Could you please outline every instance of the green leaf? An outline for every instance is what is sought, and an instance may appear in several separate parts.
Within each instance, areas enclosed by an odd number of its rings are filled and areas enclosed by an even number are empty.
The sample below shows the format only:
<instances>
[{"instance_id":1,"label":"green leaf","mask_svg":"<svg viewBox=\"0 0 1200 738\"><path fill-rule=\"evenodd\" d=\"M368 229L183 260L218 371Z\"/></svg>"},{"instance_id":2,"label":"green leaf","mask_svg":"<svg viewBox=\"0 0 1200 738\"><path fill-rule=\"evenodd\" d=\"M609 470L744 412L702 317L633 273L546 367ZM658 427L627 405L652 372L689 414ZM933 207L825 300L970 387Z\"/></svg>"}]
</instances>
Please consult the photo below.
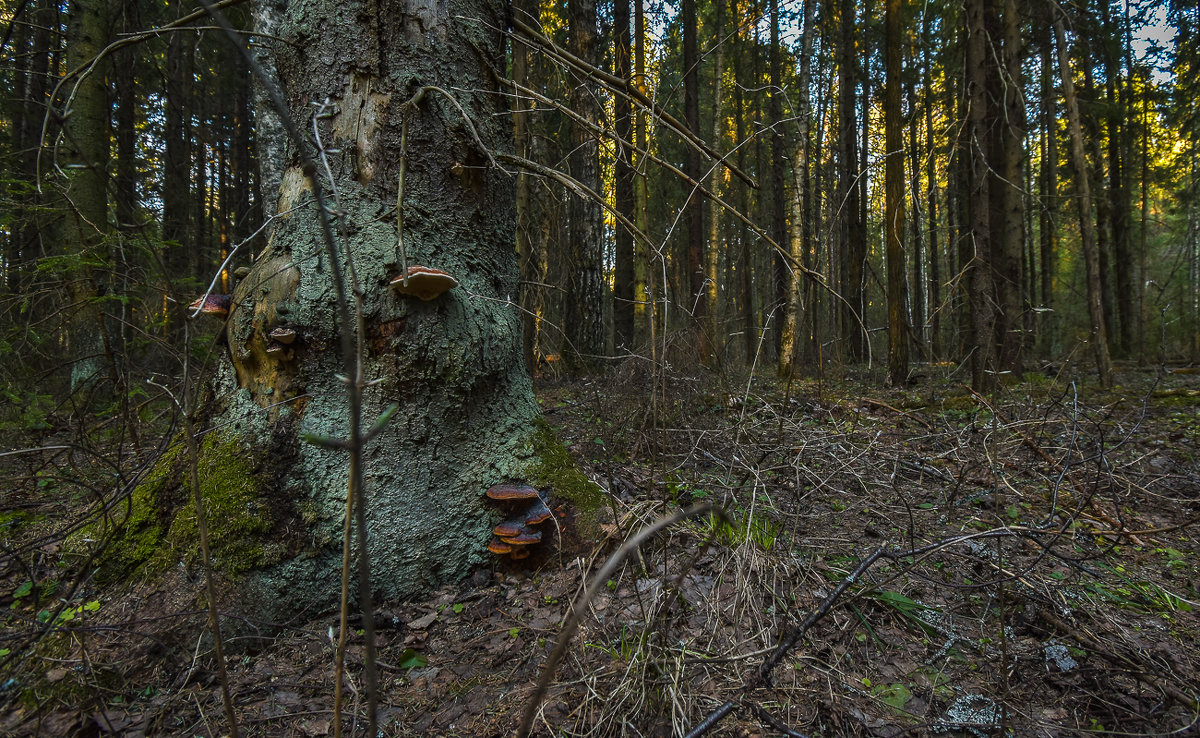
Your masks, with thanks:
<instances>
[{"instance_id":1,"label":"green leaf","mask_svg":"<svg viewBox=\"0 0 1200 738\"><path fill-rule=\"evenodd\" d=\"M907 702L911 699L912 694L909 688L900 682L888 685L879 685L872 690L872 695L881 701L897 710L902 710Z\"/></svg>"},{"instance_id":2,"label":"green leaf","mask_svg":"<svg viewBox=\"0 0 1200 738\"><path fill-rule=\"evenodd\" d=\"M13 593L14 600L27 596L31 593L34 584L30 581L26 581L17 588Z\"/></svg>"},{"instance_id":3,"label":"green leaf","mask_svg":"<svg viewBox=\"0 0 1200 738\"><path fill-rule=\"evenodd\" d=\"M428 661L426 657L422 654L417 652L412 648L408 648L401 654L398 666L403 669L421 668L427 665Z\"/></svg>"},{"instance_id":4,"label":"green leaf","mask_svg":"<svg viewBox=\"0 0 1200 738\"><path fill-rule=\"evenodd\" d=\"M452 609L455 614L460 614L465 610L465 605L461 603L454 604Z\"/></svg>"}]
</instances>

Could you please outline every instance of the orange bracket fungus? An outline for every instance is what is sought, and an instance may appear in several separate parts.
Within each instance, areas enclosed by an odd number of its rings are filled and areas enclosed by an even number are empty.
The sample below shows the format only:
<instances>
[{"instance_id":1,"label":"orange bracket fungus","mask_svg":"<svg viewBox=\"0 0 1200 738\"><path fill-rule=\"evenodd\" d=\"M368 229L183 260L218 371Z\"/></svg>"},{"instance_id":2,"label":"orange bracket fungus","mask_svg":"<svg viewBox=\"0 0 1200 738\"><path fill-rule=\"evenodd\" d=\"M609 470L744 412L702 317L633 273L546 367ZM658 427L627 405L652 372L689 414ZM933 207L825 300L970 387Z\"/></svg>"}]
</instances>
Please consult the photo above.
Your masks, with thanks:
<instances>
[{"instance_id":1,"label":"orange bracket fungus","mask_svg":"<svg viewBox=\"0 0 1200 738\"><path fill-rule=\"evenodd\" d=\"M532 527L553 517L551 511L537 490L529 485L519 484L498 484L489 488L485 494L489 498L506 504L528 503L528 507L519 514L503 521L493 529L494 537L488 547L489 551L498 554L508 554L515 560L526 558L529 554L528 547L541 541L543 532Z\"/></svg>"},{"instance_id":2,"label":"orange bracket fungus","mask_svg":"<svg viewBox=\"0 0 1200 738\"><path fill-rule=\"evenodd\" d=\"M457 280L447 272L427 267L414 265L407 268L406 272L392 279L390 284L399 294L416 297L425 301L433 300L458 284Z\"/></svg>"}]
</instances>

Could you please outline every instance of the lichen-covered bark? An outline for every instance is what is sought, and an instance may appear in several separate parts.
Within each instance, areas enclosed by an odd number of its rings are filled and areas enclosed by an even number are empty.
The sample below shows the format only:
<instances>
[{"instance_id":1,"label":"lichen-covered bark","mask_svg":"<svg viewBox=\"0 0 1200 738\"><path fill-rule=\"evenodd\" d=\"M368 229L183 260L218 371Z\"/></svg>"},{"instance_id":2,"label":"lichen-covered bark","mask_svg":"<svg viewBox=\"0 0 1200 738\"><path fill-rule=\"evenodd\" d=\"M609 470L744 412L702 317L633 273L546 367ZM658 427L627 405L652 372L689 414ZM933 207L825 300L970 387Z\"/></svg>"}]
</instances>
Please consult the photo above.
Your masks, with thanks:
<instances>
[{"instance_id":1,"label":"lichen-covered bark","mask_svg":"<svg viewBox=\"0 0 1200 738\"><path fill-rule=\"evenodd\" d=\"M484 560L493 515L482 494L490 483L524 478L533 465L531 439L537 409L521 354L521 324L517 307L517 267L513 244L515 216L511 177L487 164L457 106L432 89L409 113L403 220L409 262L445 270L459 279L459 286L430 303L398 296L386 285L399 271L395 212L404 103L422 86L437 86L453 95L489 148L505 148L511 129L486 65L503 68L504 4L493 0L374 2L294 0L275 21L276 68L292 117L310 133L314 104L331 98L337 113L318 125L332 165L336 195L330 204L342 212L338 250L351 252L361 291L366 330L363 349L366 379L378 381L364 392L364 428L395 402L400 408L386 430L364 450L364 473L374 588L385 597L411 596L457 578ZM246 585L257 608L278 616L297 606L325 607L335 602L348 470L347 453L306 443L302 436L347 437L348 413L330 267L312 206L281 216L265 251L256 256L251 272L236 288L227 332L232 368L222 376L226 395L222 414L247 443L269 454L272 494L291 503L301 524L288 526L289 560L252 575ZM295 158L283 170L277 212L312 201ZM288 357L268 355L268 332L282 325L297 332Z\"/></svg>"}]
</instances>

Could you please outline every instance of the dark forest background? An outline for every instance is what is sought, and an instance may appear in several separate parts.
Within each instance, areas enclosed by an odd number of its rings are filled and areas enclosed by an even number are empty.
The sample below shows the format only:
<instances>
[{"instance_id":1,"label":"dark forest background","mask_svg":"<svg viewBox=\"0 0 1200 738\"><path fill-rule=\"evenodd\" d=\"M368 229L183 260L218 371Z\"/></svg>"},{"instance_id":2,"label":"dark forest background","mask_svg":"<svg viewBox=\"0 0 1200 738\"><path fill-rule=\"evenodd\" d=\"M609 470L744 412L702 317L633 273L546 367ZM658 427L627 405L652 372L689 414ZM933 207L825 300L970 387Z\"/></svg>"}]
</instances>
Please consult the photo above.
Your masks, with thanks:
<instances>
[{"instance_id":1,"label":"dark forest background","mask_svg":"<svg viewBox=\"0 0 1200 738\"><path fill-rule=\"evenodd\" d=\"M988 390L1006 375L1076 366L1109 384L1113 361L1200 360L1200 221L1197 207L1199 8L1195 2L1090 2L1061 5L1025 0L907 3L842 0L680 0L680 4L517 3L508 70L498 70L513 111L514 148L503 162L516 176L523 305L530 367L593 371L630 356L702 363L723 371L776 369L782 376L843 376L849 366L886 365L891 383L906 383L920 365L960 363L973 386ZM6 0L3 4L0 141L0 370L7 428L37 427L68 405L125 413L155 391L145 379L179 375L187 304L208 289L224 294L265 244L286 146L246 63L191 2ZM229 14L260 51L271 47L270 6L225 2ZM102 408L71 391L104 385Z\"/></svg>"}]
</instances>

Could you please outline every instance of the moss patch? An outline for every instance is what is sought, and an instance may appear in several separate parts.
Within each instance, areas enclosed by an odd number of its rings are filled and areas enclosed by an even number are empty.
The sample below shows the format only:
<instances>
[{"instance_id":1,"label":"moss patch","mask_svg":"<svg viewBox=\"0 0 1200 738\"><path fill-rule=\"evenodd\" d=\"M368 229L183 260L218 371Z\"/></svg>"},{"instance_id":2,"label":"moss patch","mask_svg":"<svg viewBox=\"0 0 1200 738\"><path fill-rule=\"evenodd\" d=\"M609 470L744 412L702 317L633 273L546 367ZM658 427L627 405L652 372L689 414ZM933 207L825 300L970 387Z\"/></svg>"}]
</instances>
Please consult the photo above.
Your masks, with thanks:
<instances>
[{"instance_id":1,"label":"moss patch","mask_svg":"<svg viewBox=\"0 0 1200 738\"><path fill-rule=\"evenodd\" d=\"M190 489L186 450L182 441L176 441L158 461L147 477L132 493L123 524L102 555L102 578L124 577L132 570L146 576L153 576L180 562L192 567L200 562L200 552L195 505ZM268 541L272 525L270 511L260 493L260 483L254 472L252 459L234 438L210 433L200 446L198 471L201 492L207 514L210 547L214 568L226 574L241 574L257 566L268 565L280 555ZM99 523L84 534L95 539Z\"/></svg>"},{"instance_id":2,"label":"moss patch","mask_svg":"<svg viewBox=\"0 0 1200 738\"><path fill-rule=\"evenodd\" d=\"M535 422L536 429L532 440L534 456L533 463L528 473L529 480L539 489L548 490L556 496L571 501L581 513L594 513L604 502L604 492L584 475L550 426L543 418L539 417Z\"/></svg>"}]
</instances>

